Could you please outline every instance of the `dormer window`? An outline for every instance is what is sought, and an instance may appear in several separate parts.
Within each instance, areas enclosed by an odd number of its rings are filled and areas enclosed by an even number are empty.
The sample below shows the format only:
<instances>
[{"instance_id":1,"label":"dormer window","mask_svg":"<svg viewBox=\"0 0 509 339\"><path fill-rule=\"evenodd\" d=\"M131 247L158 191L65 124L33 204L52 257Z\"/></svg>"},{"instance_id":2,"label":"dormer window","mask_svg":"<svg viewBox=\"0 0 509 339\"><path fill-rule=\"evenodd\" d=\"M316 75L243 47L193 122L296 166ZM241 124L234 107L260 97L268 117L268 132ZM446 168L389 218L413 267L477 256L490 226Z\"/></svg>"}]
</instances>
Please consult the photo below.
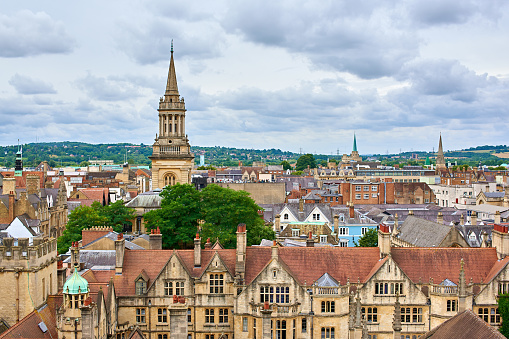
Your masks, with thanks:
<instances>
[{"instance_id":1,"label":"dormer window","mask_svg":"<svg viewBox=\"0 0 509 339\"><path fill-rule=\"evenodd\" d=\"M142 279L141 278L137 280L135 284L136 290L136 295L142 295L146 293L147 283Z\"/></svg>"},{"instance_id":2,"label":"dormer window","mask_svg":"<svg viewBox=\"0 0 509 339\"><path fill-rule=\"evenodd\" d=\"M283 217L285 219L283 220L288 220L289 218L289 217L288 213L285 213Z\"/></svg>"}]
</instances>

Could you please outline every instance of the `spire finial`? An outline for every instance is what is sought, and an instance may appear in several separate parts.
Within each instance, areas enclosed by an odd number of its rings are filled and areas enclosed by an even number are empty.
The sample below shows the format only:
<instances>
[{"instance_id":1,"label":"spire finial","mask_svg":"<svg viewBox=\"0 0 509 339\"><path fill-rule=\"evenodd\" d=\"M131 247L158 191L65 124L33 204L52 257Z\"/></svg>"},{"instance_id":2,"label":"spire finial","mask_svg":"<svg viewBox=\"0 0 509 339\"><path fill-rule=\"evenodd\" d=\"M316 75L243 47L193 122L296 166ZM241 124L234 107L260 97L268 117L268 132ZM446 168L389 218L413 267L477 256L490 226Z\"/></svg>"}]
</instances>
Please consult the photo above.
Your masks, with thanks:
<instances>
[{"instance_id":1,"label":"spire finial","mask_svg":"<svg viewBox=\"0 0 509 339\"><path fill-rule=\"evenodd\" d=\"M173 53L173 38L171 41L171 53Z\"/></svg>"}]
</instances>

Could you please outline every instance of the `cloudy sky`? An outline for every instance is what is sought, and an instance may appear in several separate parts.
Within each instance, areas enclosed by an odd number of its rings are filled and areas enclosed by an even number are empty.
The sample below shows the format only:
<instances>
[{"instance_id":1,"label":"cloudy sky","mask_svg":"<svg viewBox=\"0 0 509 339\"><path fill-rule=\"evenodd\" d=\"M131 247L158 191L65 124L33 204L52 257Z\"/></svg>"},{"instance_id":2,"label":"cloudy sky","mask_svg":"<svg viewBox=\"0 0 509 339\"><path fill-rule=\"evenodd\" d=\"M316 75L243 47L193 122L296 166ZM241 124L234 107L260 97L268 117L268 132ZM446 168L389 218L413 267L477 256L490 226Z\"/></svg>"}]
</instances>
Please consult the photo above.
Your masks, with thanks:
<instances>
[{"instance_id":1,"label":"cloudy sky","mask_svg":"<svg viewBox=\"0 0 509 339\"><path fill-rule=\"evenodd\" d=\"M436 149L440 132L443 136L445 150L489 144L509 144L509 2L501 0L418 0L396 1L362 0L301 1L297 0L247 1L221 0L215 1L58 1L1 1L0 9L0 145L41 141L80 141L96 143L125 142L152 144L157 129L157 100L164 93L172 38L180 94L185 98L187 111L186 130L192 145L242 147L259 149L270 148L326 154L351 152L354 131L362 154Z\"/></svg>"}]
</instances>

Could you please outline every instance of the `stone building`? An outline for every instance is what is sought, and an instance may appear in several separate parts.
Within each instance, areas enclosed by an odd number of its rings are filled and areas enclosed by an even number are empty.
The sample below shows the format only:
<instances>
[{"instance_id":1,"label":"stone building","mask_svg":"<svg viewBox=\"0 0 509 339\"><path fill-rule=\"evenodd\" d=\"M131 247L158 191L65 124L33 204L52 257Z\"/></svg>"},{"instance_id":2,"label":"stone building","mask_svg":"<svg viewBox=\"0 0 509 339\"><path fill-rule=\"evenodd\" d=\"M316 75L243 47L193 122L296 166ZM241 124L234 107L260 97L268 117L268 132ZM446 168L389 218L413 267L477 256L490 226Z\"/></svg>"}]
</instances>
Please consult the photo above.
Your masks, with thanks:
<instances>
[{"instance_id":1,"label":"stone building","mask_svg":"<svg viewBox=\"0 0 509 339\"><path fill-rule=\"evenodd\" d=\"M486 322L496 328L501 324L496 301L498 294L509 291L508 227L496 227L493 242L498 248L415 248L391 247L389 228L381 223L379 233L379 248L305 247L246 246L246 225L238 225L236 249L224 249L207 242L203 249L201 240L197 234L194 250L161 250L161 235L157 231L150 235L151 250L125 250L124 239L120 234L115 242L116 261L111 267L94 267L81 272L81 277L88 282L89 296L102 290L103 296L92 300L97 311L91 324L98 338L102 338L105 333L125 338L140 330L146 338L168 339L177 338L188 339L249 338L360 338L364 335L375 339L386 339L401 335L414 339L468 308ZM77 319L82 324L85 320L83 313L63 318L59 315L67 307L61 303L54 307L58 316L53 324L46 320L48 328L63 332L63 323ZM18 324L13 330L8 330L3 338L15 338L14 331L24 327ZM76 295L63 290L65 300L70 300ZM83 287L77 301L87 300ZM77 258L78 247L71 250ZM100 305L100 298L104 298L104 306Z\"/></svg>"},{"instance_id":2,"label":"stone building","mask_svg":"<svg viewBox=\"0 0 509 339\"><path fill-rule=\"evenodd\" d=\"M159 188L161 189L168 185L191 183L191 173L193 166L194 156L190 150L190 145L185 130L185 106L184 99L179 94L173 56L173 43L171 49L171 56L166 89L164 96L160 98L158 111L159 113L159 133L156 133L152 156L148 158L152 159L152 185L153 189Z\"/></svg>"},{"instance_id":3,"label":"stone building","mask_svg":"<svg viewBox=\"0 0 509 339\"><path fill-rule=\"evenodd\" d=\"M56 294L58 290L57 263L57 241L52 238L46 241L40 238L33 238L33 244L29 246L29 238L4 238L0 247L0 286L2 286L2 296L0 304L0 325L12 326L29 314L36 308L43 306L46 302L49 295Z\"/></svg>"}]
</instances>

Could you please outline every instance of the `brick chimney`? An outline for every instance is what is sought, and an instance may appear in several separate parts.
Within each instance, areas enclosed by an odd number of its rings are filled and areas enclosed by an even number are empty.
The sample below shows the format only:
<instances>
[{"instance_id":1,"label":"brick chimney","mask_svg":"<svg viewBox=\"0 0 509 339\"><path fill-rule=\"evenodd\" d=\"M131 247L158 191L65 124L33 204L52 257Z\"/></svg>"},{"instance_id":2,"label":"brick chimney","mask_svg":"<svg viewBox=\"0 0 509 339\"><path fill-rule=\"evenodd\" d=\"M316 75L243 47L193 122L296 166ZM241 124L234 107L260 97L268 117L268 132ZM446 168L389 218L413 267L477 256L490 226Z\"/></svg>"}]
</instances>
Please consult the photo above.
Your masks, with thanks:
<instances>
[{"instance_id":1,"label":"brick chimney","mask_svg":"<svg viewBox=\"0 0 509 339\"><path fill-rule=\"evenodd\" d=\"M122 274L124 256L125 248L125 240L122 233L121 233L117 235L117 240L115 240L115 247L116 255L115 272L117 274Z\"/></svg>"},{"instance_id":2,"label":"brick chimney","mask_svg":"<svg viewBox=\"0 0 509 339\"><path fill-rule=\"evenodd\" d=\"M314 241L311 230L308 234L308 238L306 240L306 247L314 247Z\"/></svg>"},{"instance_id":3,"label":"brick chimney","mask_svg":"<svg viewBox=\"0 0 509 339\"><path fill-rule=\"evenodd\" d=\"M212 244L210 238L207 238L206 242L204 246L204 249L210 249L212 248Z\"/></svg>"},{"instance_id":4,"label":"brick chimney","mask_svg":"<svg viewBox=\"0 0 509 339\"><path fill-rule=\"evenodd\" d=\"M338 215L334 215L333 218L334 232L338 233L339 223L339 217Z\"/></svg>"},{"instance_id":5,"label":"brick chimney","mask_svg":"<svg viewBox=\"0 0 509 339\"><path fill-rule=\"evenodd\" d=\"M200 237L198 233L196 233L196 236L194 240L194 267L201 267L201 241Z\"/></svg>"},{"instance_id":6,"label":"brick chimney","mask_svg":"<svg viewBox=\"0 0 509 339\"><path fill-rule=\"evenodd\" d=\"M280 214L278 214L275 216L274 227L274 231L279 232L280 230L281 225L280 224L280 218L281 218Z\"/></svg>"},{"instance_id":7,"label":"brick chimney","mask_svg":"<svg viewBox=\"0 0 509 339\"><path fill-rule=\"evenodd\" d=\"M246 231L246 225L242 223L237 225L237 229L236 236L237 234L236 254L236 276L238 283L243 284L245 271L246 259L247 236Z\"/></svg>"},{"instance_id":8,"label":"brick chimney","mask_svg":"<svg viewBox=\"0 0 509 339\"><path fill-rule=\"evenodd\" d=\"M464 214L461 214L460 217L460 225L464 225L465 223Z\"/></svg>"},{"instance_id":9,"label":"brick chimney","mask_svg":"<svg viewBox=\"0 0 509 339\"><path fill-rule=\"evenodd\" d=\"M299 213L303 213L304 211L304 201L301 197L299 200Z\"/></svg>"},{"instance_id":10,"label":"brick chimney","mask_svg":"<svg viewBox=\"0 0 509 339\"><path fill-rule=\"evenodd\" d=\"M8 196L9 204L9 212L8 210L9 216L9 223L13 221L15 217L15 195L14 191L8 191L9 193L9 198ZM4 182L5 184L5 180L4 178Z\"/></svg>"},{"instance_id":11,"label":"brick chimney","mask_svg":"<svg viewBox=\"0 0 509 339\"><path fill-rule=\"evenodd\" d=\"M149 236L149 249L154 250L161 250L162 248L162 235L158 226L157 229L153 229L152 228L151 233Z\"/></svg>"},{"instance_id":12,"label":"brick chimney","mask_svg":"<svg viewBox=\"0 0 509 339\"><path fill-rule=\"evenodd\" d=\"M354 218L355 218L354 202L350 202L349 207L349 217L353 219Z\"/></svg>"},{"instance_id":13,"label":"brick chimney","mask_svg":"<svg viewBox=\"0 0 509 339\"><path fill-rule=\"evenodd\" d=\"M81 242L82 247L83 247L101 237L113 231L112 227L101 226L97 226L95 227L91 227L87 229L83 229L82 232L82 244Z\"/></svg>"}]
</instances>

